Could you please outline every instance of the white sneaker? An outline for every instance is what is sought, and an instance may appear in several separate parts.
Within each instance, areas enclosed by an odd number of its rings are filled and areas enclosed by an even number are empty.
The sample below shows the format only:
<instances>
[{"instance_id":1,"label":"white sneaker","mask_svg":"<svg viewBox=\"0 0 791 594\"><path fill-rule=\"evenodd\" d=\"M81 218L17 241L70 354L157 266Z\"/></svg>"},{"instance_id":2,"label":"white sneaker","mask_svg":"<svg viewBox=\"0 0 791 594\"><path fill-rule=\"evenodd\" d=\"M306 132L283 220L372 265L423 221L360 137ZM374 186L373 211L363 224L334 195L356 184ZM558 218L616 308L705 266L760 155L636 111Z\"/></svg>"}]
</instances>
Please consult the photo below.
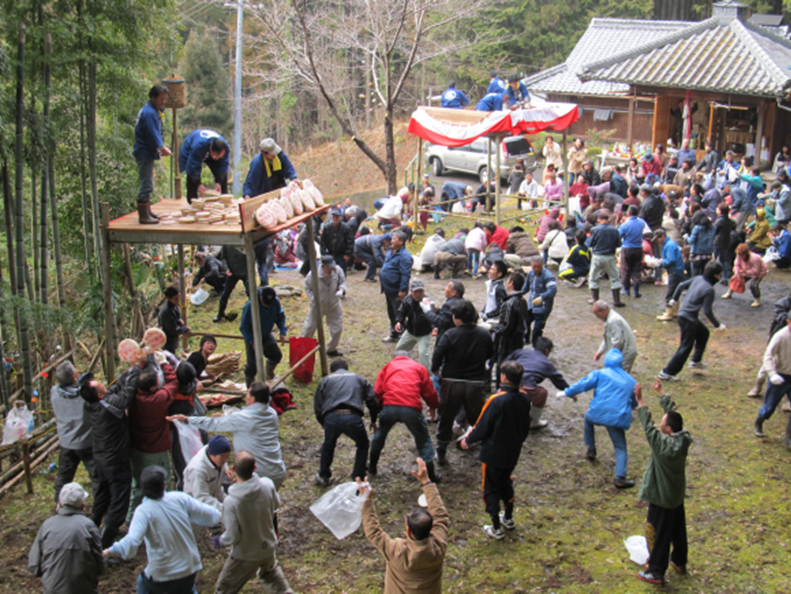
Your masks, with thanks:
<instances>
[{"instance_id":1,"label":"white sneaker","mask_svg":"<svg viewBox=\"0 0 791 594\"><path fill-rule=\"evenodd\" d=\"M680 379L676 376L668 374L663 371L660 371L658 375L659 379L663 380L664 381L680 381Z\"/></svg>"},{"instance_id":2,"label":"white sneaker","mask_svg":"<svg viewBox=\"0 0 791 594\"><path fill-rule=\"evenodd\" d=\"M455 420L452 427L452 432L454 436L460 436L465 433L465 428L457 423Z\"/></svg>"},{"instance_id":3,"label":"white sneaker","mask_svg":"<svg viewBox=\"0 0 791 594\"><path fill-rule=\"evenodd\" d=\"M512 519L506 519L504 510L499 515L502 526L508 530L514 530L516 526L515 522L512 517Z\"/></svg>"},{"instance_id":4,"label":"white sneaker","mask_svg":"<svg viewBox=\"0 0 791 594\"><path fill-rule=\"evenodd\" d=\"M691 361L688 366L689 368L694 369L702 369L708 367L708 364L702 361L698 362Z\"/></svg>"},{"instance_id":5,"label":"white sneaker","mask_svg":"<svg viewBox=\"0 0 791 594\"><path fill-rule=\"evenodd\" d=\"M483 525L483 530L488 537L498 540L501 540L505 538L505 534L501 529L495 530L492 525Z\"/></svg>"},{"instance_id":6,"label":"white sneaker","mask_svg":"<svg viewBox=\"0 0 791 594\"><path fill-rule=\"evenodd\" d=\"M394 337L389 335L383 338L383 342L387 343L391 343L396 342L400 339L398 337Z\"/></svg>"}]
</instances>

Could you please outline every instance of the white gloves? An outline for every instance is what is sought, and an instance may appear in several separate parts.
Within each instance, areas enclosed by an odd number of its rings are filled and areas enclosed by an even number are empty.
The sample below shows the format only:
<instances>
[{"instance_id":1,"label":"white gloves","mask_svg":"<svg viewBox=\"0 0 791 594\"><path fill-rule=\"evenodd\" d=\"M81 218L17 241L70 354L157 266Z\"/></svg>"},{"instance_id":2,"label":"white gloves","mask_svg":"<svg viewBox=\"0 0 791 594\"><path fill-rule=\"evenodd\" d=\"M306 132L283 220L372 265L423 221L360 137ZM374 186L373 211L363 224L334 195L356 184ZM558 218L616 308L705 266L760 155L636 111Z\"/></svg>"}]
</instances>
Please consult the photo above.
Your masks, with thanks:
<instances>
[{"instance_id":1,"label":"white gloves","mask_svg":"<svg viewBox=\"0 0 791 594\"><path fill-rule=\"evenodd\" d=\"M554 395L558 398L562 398L567 396L566 395L565 391L559 391Z\"/></svg>"},{"instance_id":2,"label":"white gloves","mask_svg":"<svg viewBox=\"0 0 791 594\"><path fill-rule=\"evenodd\" d=\"M780 374L774 373L770 375L770 382L775 385L781 385L785 382L783 378Z\"/></svg>"},{"instance_id":3,"label":"white gloves","mask_svg":"<svg viewBox=\"0 0 791 594\"><path fill-rule=\"evenodd\" d=\"M341 297L342 297L344 293L343 290L339 290L336 292L336 296Z\"/></svg>"},{"instance_id":4,"label":"white gloves","mask_svg":"<svg viewBox=\"0 0 791 594\"><path fill-rule=\"evenodd\" d=\"M718 331L724 331L726 330L726 326L725 325L721 323L717 328Z\"/></svg>"},{"instance_id":5,"label":"white gloves","mask_svg":"<svg viewBox=\"0 0 791 594\"><path fill-rule=\"evenodd\" d=\"M668 306L672 308L673 307L675 306L677 302L673 299L672 299L668 302Z\"/></svg>"},{"instance_id":6,"label":"white gloves","mask_svg":"<svg viewBox=\"0 0 791 594\"><path fill-rule=\"evenodd\" d=\"M542 297L539 296L532 300L532 305L534 306L538 306L542 304L544 302L543 301Z\"/></svg>"},{"instance_id":7,"label":"white gloves","mask_svg":"<svg viewBox=\"0 0 791 594\"><path fill-rule=\"evenodd\" d=\"M168 362L167 357L164 352L160 351L156 351L154 354L154 357L156 361L160 366Z\"/></svg>"}]
</instances>

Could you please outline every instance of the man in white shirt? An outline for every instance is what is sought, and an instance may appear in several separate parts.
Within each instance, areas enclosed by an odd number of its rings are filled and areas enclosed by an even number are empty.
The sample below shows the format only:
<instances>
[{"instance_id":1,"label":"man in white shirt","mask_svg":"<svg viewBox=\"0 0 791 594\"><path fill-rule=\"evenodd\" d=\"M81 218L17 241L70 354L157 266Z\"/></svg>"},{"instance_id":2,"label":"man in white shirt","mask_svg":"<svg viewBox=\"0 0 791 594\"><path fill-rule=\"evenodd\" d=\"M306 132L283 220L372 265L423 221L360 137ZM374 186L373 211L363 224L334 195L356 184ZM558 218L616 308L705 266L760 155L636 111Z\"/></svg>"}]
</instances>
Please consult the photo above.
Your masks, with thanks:
<instances>
[{"instance_id":1,"label":"man in white shirt","mask_svg":"<svg viewBox=\"0 0 791 594\"><path fill-rule=\"evenodd\" d=\"M230 456L231 444L225 436L215 435L209 441L192 459L187 466L184 473L184 492L200 501L221 511L225 494L222 488L224 475L231 477L226 464Z\"/></svg>"},{"instance_id":2,"label":"man in white shirt","mask_svg":"<svg viewBox=\"0 0 791 594\"><path fill-rule=\"evenodd\" d=\"M791 399L791 311L786 316L786 327L774 334L770 340L764 355L763 366L769 381L763 404L759 410L755 423L754 432L757 437L765 437L763 430L763 423L771 417L784 396ZM786 428L785 444L787 448L791 450L791 418Z\"/></svg>"},{"instance_id":3,"label":"man in white shirt","mask_svg":"<svg viewBox=\"0 0 791 594\"><path fill-rule=\"evenodd\" d=\"M527 171L518 191L519 195L528 199L528 208L536 208L538 199L543 193L543 187L538 184L534 178L532 172ZM522 200L517 198L518 208L522 209Z\"/></svg>"}]
</instances>

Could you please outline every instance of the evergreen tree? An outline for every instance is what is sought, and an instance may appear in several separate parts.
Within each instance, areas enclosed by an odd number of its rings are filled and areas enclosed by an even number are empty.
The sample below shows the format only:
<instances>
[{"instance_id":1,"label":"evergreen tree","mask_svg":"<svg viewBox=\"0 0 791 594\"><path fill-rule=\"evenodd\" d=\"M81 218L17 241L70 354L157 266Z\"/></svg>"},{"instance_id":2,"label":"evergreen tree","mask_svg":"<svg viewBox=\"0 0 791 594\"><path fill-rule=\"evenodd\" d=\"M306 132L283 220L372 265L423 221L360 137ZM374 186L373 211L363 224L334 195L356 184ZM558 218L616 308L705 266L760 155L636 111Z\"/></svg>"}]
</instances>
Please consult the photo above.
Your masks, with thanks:
<instances>
[{"instance_id":1,"label":"evergreen tree","mask_svg":"<svg viewBox=\"0 0 791 594\"><path fill-rule=\"evenodd\" d=\"M179 74L184 77L187 85L186 107L179 114L179 122L183 135L199 128L212 129L227 137L232 130L232 118L231 113L232 95L229 77L222 62L222 58L215 39L207 33L193 29L185 46L185 54L179 66Z\"/></svg>"}]
</instances>

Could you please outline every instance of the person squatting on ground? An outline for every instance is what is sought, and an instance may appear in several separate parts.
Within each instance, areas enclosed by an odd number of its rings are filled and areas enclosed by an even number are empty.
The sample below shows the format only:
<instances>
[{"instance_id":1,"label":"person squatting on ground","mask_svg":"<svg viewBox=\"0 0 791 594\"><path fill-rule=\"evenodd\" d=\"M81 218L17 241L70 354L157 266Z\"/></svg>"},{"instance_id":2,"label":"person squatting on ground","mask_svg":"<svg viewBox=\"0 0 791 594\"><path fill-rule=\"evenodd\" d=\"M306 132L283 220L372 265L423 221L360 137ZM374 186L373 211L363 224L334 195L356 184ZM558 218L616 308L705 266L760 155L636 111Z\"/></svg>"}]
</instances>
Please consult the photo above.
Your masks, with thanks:
<instances>
[{"instance_id":1,"label":"person squatting on ground","mask_svg":"<svg viewBox=\"0 0 791 594\"><path fill-rule=\"evenodd\" d=\"M480 416L472 430L459 444L466 451L471 443L482 442L479 458L482 463L483 486L483 496L492 524L482 528L489 537L500 540L505 537L500 526L512 531L516 526L513 516L514 496L512 474L518 462L523 444L528 434L531 421L530 413L531 405L529 397L520 388L523 372L522 365L515 361L506 361L501 367L501 391L490 397L484 406ZM500 512L500 500L504 501L504 512Z\"/></svg>"},{"instance_id":2,"label":"person squatting on ground","mask_svg":"<svg viewBox=\"0 0 791 594\"><path fill-rule=\"evenodd\" d=\"M692 439L688 431L683 428L683 418L675 409L675 404L662 388L658 377L653 387L658 394L664 414L658 430L643 399L640 387L635 390L638 416L643 427L652 452L641 483L639 499L648 503L646 526L646 539L650 555L646 570L638 573L639 580L661 585L669 563L678 573L686 573L688 551L684 502L686 491L685 462Z\"/></svg>"},{"instance_id":3,"label":"person squatting on ground","mask_svg":"<svg viewBox=\"0 0 791 594\"><path fill-rule=\"evenodd\" d=\"M343 356L338 349L343 329L343 319L342 300L345 296L346 290L346 277L344 271L330 255L322 255L318 272L318 279L321 313L325 320L329 331L329 341L326 346L328 356L334 357ZM310 301L310 307L301 332L300 337L312 337L316 331L318 319L312 271L304 278L304 290Z\"/></svg>"},{"instance_id":4,"label":"person squatting on ground","mask_svg":"<svg viewBox=\"0 0 791 594\"><path fill-rule=\"evenodd\" d=\"M317 420L324 430L324 441L321 448L320 466L316 479L317 485L328 486L332 474L331 467L338 438L342 435L346 435L354 442L356 449L355 460L352 474L352 478L364 478L369 449L369 441L363 420L364 408L368 408L371 420L371 428L375 433L379 406L373 386L362 375L349 371L347 362L343 359L335 359L330 366L330 374L321 380L314 395L314 412Z\"/></svg>"},{"instance_id":5,"label":"person squatting on ground","mask_svg":"<svg viewBox=\"0 0 791 594\"><path fill-rule=\"evenodd\" d=\"M596 459L597 453L595 442L595 425L601 425L606 428L615 449L616 459L614 485L620 489L634 487L634 481L626 478L628 457L625 431L631 426L633 409L637 406L635 398L636 381L622 368L623 357L619 349L611 349L605 356L605 369L595 370L568 388L558 393L558 397L569 397L577 401L577 394L593 389L594 393L589 409L584 418L584 438L587 449L586 457L591 461Z\"/></svg>"}]
</instances>

